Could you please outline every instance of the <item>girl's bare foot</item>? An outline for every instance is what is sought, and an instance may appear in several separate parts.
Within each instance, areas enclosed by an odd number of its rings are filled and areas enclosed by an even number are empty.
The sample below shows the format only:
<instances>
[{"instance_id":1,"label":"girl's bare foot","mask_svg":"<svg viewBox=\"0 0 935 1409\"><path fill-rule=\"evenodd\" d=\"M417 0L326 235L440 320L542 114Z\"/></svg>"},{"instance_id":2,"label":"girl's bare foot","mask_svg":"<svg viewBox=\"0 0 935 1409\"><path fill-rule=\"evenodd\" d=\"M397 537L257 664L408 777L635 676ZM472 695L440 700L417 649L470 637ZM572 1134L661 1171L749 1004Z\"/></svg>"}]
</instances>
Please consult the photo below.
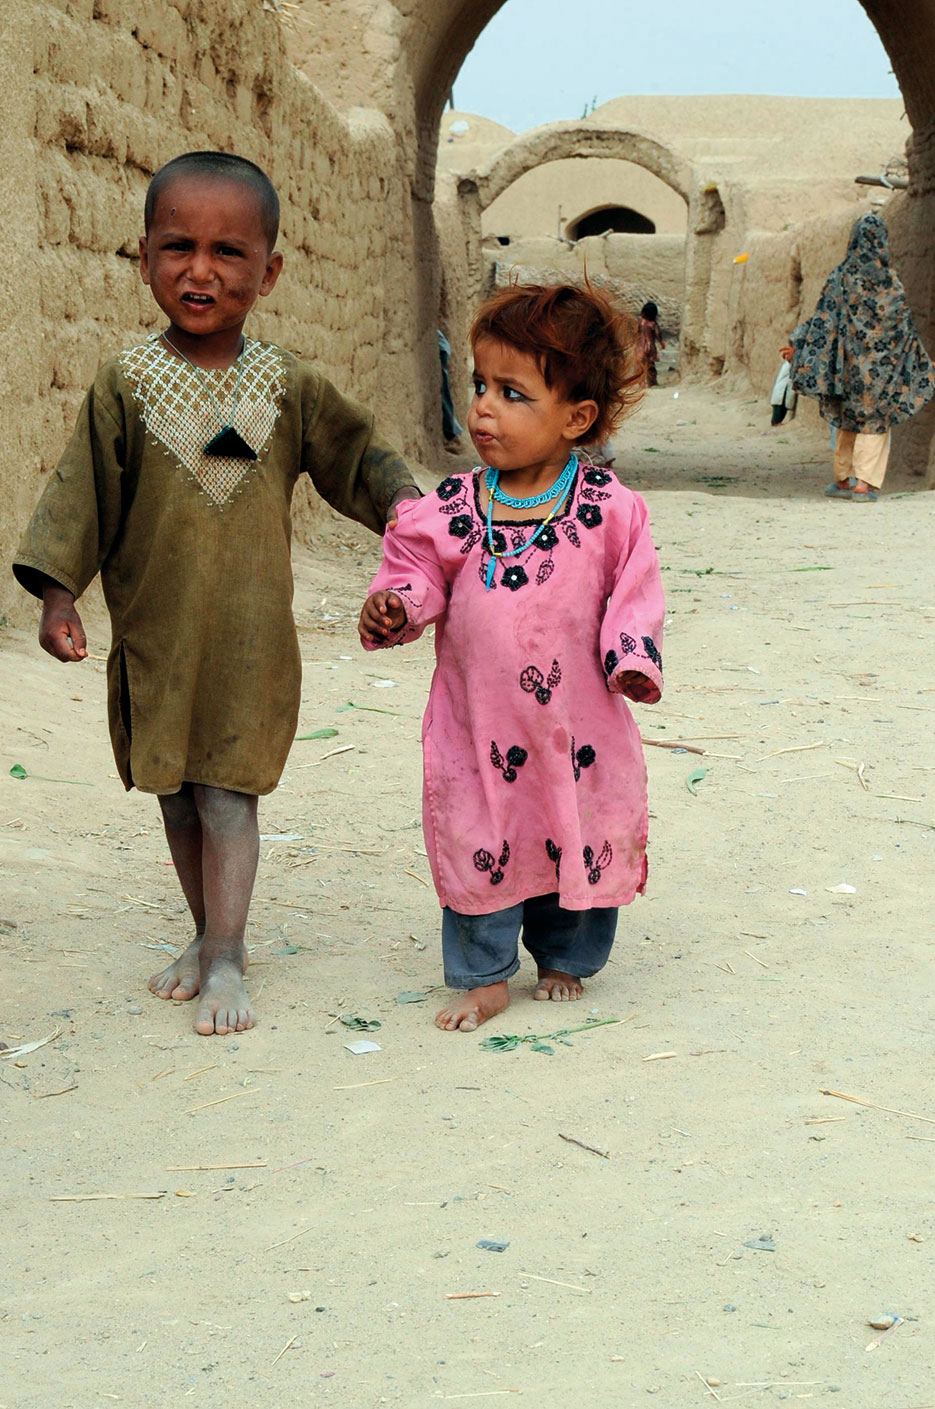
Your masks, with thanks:
<instances>
[{"instance_id":1,"label":"girl's bare foot","mask_svg":"<svg viewBox=\"0 0 935 1409\"><path fill-rule=\"evenodd\" d=\"M536 1001L575 1001L582 996L583 990L579 977L561 971L540 968L538 972L538 980L534 995Z\"/></svg>"},{"instance_id":2,"label":"girl's bare foot","mask_svg":"<svg viewBox=\"0 0 935 1409\"><path fill-rule=\"evenodd\" d=\"M199 955L201 936L197 934L195 939L183 953L170 965L162 971L152 976L149 981L149 990L159 998L181 1001L191 1000L200 990Z\"/></svg>"},{"instance_id":3,"label":"girl's bare foot","mask_svg":"<svg viewBox=\"0 0 935 1409\"><path fill-rule=\"evenodd\" d=\"M505 1010L509 1004L509 990L506 980L489 985L475 988L464 992L456 1002L436 1015L435 1023L441 1030L470 1032L475 1031L479 1025Z\"/></svg>"},{"instance_id":4,"label":"girl's bare foot","mask_svg":"<svg viewBox=\"0 0 935 1409\"><path fill-rule=\"evenodd\" d=\"M200 985L200 1000L194 1024L195 1031L202 1035L225 1035L254 1027L254 1014L244 986L241 968L233 959L215 959L210 965L207 975Z\"/></svg>"}]
</instances>

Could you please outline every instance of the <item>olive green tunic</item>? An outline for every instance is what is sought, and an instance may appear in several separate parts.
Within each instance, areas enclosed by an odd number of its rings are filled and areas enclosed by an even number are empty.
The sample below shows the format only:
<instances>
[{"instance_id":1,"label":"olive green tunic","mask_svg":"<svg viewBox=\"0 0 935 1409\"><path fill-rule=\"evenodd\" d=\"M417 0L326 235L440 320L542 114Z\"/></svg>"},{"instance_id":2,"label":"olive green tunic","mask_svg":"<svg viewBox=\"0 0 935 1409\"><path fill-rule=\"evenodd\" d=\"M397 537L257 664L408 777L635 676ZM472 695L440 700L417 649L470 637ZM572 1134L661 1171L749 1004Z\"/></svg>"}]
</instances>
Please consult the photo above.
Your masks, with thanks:
<instances>
[{"instance_id":1,"label":"olive green tunic","mask_svg":"<svg viewBox=\"0 0 935 1409\"><path fill-rule=\"evenodd\" d=\"M197 372L154 337L104 364L85 400L71 441L48 483L20 545L13 569L23 587L40 597L47 576L80 597L99 570L113 629L108 669L109 723L116 763L125 786L160 794L174 793L185 780L256 795L275 789L295 733L300 698L301 664L292 610L290 502L298 475L307 471L320 494L338 511L381 533L392 496L414 479L401 458L374 432L372 413L342 395L312 367L277 346L249 340L239 367ZM237 430L258 454L258 460L206 456L202 449L232 417Z\"/></svg>"}]
</instances>

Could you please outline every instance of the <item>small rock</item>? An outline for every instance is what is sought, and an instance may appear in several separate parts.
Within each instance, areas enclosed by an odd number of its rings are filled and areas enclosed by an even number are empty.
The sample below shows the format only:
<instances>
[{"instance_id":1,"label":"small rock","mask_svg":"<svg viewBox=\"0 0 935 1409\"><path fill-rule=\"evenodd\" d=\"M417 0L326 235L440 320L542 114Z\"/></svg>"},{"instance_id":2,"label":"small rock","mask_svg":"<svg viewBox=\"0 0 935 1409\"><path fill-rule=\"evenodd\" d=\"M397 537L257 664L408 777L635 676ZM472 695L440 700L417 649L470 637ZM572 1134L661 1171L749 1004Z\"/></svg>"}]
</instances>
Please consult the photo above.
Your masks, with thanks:
<instances>
[{"instance_id":1,"label":"small rock","mask_svg":"<svg viewBox=\"0 0 935 1409\"><path fill-rule=\"evenodd\" d=\"M301 1291L288 1293L288 1299L290 1303L297 1304L310 1300L310 1291L305 1290Z\"/></svg>"},{"instance_id":2,"label":"small rock","mask_svg":"<svg viewBox=\"0 0 935 1409\"><path fill-rule=\"evenodd\" d=\"M891 1315L886 1315L874 1319L870 1319L867 1324L875 1330L884 1331L889 1329L894 1325L897 1318Z\"/></svg>"},{"instance_id":3,"label":"small rock","mask_svg":"<svg viewBox=\"0 0 935 1409\"><path fill-rule=\"evenodd\" d=\"M480 1249L487 1250L492 1252L503 1253L508 1247L510 1242L491 1239L482 1239L477 1242L476 1246Z\"/></svg>"},{"instance_id":4,"label":"small rock","mask_svg":"<svg viewBox=\"0 0 935 1409\"><path fill-rule=\"evenodd\" d=\"M127 1008L126 1012L130 1015L141 1015L143 1010L139 1005L134 1005Z\"/></svg>"}]
</instances>

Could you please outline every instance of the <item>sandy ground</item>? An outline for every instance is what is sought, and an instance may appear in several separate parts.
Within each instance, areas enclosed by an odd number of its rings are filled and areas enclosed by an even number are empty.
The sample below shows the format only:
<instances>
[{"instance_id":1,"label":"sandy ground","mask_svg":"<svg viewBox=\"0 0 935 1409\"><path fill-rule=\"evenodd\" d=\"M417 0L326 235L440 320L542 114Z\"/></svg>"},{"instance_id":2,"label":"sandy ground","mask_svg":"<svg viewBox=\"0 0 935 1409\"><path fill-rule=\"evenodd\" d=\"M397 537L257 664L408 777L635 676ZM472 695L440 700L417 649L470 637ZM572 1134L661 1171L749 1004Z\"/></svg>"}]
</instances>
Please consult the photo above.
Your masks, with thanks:
<instances>
[{"instance_id":1,"label":"sandy ground","mask_svg":"<svg viewBox=\"0 0 935 1409\"><path fill-rule=\"evenodd\" d=\"M652 813L650 893L622 915L613 961L576 1006L533 1004L528 966L493 1034L547 1034L593 1017L621 1020L542 1051L482 1051L481 1036L440 1034L431 1024L440 982L439 923L419 826L419 720L432 667L429 643L375 658L359 652L353 623L378 547L352 524L331 524L315 554L296 553L297 613L306 668L300 734L334 727L333 738L297 742L279 792L262 803L263 856L249 934L259 1027L235 1038L197 1038L188 1007L154 1000L145 979L189 934L152 799L122 792L107 748L101 659L66 670L34 646L28 609L0 634L2 1040L11 1048L56 1034L36 1051L0 1062L6 1270L0 1300L0 1405L15 1409L170 1406L221 1398L258 1406L527 1402L545 1406L688 1406L830 1399L844 1409L921 1409L934 1403L932 1143L932 874L935 851L932 539L935 498L898 485L875 507L823 500L828 461L820 434L802 425L767 432L768 408L699 389L659 387L627 430L617 468L649 498L668 591L666 702L638 714L646 738L713 750L705 756L648 747ZM349 1017L378 1021L378 1053L351 1055ZM888 1313L903 1318L882 1341L867 1323ZM104 655L105 621L92 611L91 651ZM509 1242L502 1253L478 1249L480 1238Z\"/></svg>"}]
</instances>

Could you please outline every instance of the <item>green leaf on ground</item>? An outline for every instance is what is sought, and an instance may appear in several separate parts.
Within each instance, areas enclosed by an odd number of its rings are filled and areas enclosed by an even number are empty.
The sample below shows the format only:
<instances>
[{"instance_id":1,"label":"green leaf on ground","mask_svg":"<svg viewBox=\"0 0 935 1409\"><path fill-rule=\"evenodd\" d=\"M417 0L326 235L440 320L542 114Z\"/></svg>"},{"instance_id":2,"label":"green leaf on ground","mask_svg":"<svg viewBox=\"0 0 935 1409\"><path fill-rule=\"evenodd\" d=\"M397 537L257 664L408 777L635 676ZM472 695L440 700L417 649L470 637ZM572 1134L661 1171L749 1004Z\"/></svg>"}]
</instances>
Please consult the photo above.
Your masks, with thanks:
<instances>
[{"instance_id":1,"label":"green leaf on ground","mask_svg":"<svg viewBox=\"0 0 935 1409\"><path fill-rule=\"evenodd\" d=\"M530 1044L531 1050L542 1051L552 1055L554 1050L546 1045L550 1041L561 1041L564 1045L573 1046L567 1039L570 1034L590 1031L595 1028L620 1023L621 1019L590 1019L583 1025L542 1035L530 1034L523 1036L516 1035L492 1036L482 1040L480 1046L486 1051L511 1051L524 1044Z\"/></svg>"},{"instance_id":2,"label":"green leaf on ground","mask_svg":"<svg viewBox=\"0 0 935 1409\"><path fill-rule=\"evenodd\" d=\"M43 775L30 774L22 765L17 763L12 766L9 772L12 777L19 780L31 778L41 781L47 781L59 784L78 786L93 786L92 783L81 780L70 780L54 778Z\"/></svg>"},{"instance_id":3,"label":"green leaf on ground","mask_svg":"<svg viewBox=\"0 0 935 1409\"><path fill-rule=\"evenodd\" d=\"M340 1019L341 1023L350 1030L357 1031L371 1031L379 1029L382 1025L380 1021L376 1020L367 1020L357 1016L343 1015Z\"/></svg>"},{"instance_id":4,"label":"green leaf on ground","mask_svg":"<svg viewBox=\"0 0 935 1409\"><path fill-rule=\"evenodd\" d=\"M390 715L398 716L399 712L378 707L361 705L349 700L344 704L336 707L336 712L342 712L351 709L356 709Z\"/></svg>"},{"instance_id":5,"label":"green leaf on ground","mask_svg":"<svg viewBox=\"0 0 935 1409\"><path fill-rule=\"evenodd\" d=\"M331 727L328 727L319 729L308 734L295 736L297 741L316 740L331 738L337 736L339 731L335 728Z\"/></svg>"},{"instance_id":6,"label":"green leaf on ground","mask_svg":"<svg viewBox=\"0 0 935 1409\"><path fill-rule=\"evenodd\" d=\"M419 1003L427 1000L428 994L421 991L406 991L398 994L395 1001L399 1005L415 1003Z\"/></svg>"},{"instance_id":7,"label":"green leaf on ground","mask_svg":"<svg viewBox=\"0 0 935 1409\"><path fill-rule=\"evenodd\" d=\"M697 784L701 782L707 775L707 769L703 768L698 768L690 772L685 781L687 789L693 796L697 796Z\"/></svg>"}]
</instances>

